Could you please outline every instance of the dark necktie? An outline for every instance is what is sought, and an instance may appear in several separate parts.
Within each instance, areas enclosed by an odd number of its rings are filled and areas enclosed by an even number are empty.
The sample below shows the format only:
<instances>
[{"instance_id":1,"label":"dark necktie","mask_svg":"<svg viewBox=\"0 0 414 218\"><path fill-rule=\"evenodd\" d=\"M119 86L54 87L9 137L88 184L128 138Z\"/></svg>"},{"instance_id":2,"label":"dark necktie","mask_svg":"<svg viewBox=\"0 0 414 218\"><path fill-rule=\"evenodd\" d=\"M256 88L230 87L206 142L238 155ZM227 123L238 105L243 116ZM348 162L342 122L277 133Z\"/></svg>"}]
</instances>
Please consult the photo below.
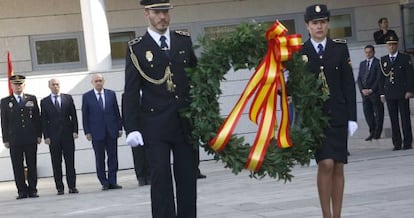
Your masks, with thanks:
<instances>
[{"instance_id":1,"label":"dark necktie","mask_svg":"<svg viewBox=\"0 0 414 218\"><path fill-rule=\"evenodd\" d=\"M362 79L363 85L366 86L366 82L369 74L370 68L370 61L368 60L366 60L366 71L364 75L363 73Z\"/></svg>"},{"instance_id":2,"label":"dark necktie","mask_svg":"<svg viewBox=\"0 0 414 218\"><path fill-rule=\"evenodd\" d=\"M19 106L23 106L24 104L22 97L19 95L18 98L18 102Z\"/></svg>"},{"instance_id":3,"label":"dark necktie","mask_svg":"<svg viewBox=\"0 0 414 218\"><path fill-rule=\"evenodd\" d=\"M98 92L98 102L102 110L104 110L104 106L102 97L102 93L100 92Z\"/></svg>"},{"instance_id":4,"label":"dark necktie","mask_svg":"<svg viewBox=\"0 0 414 218\"><path fill-rule=\"evenodd\" d=\"M164 51L164 52L168 58L169 56L169 50L168 46L166 42L166 38L163 34L160 38L161 46L160 46L162 51Z\"/></svg>"},{"instance_id":5,"label":"dark necktie","mask_svg":"<svg viewBox=\"0 0 414 218\"><path fill-rule=\"evenodd\" d=\"M57 110L60 110L60 105L58 99L58 95L54 95L54 105Z\"/></svg>"},{"instance_id":6,"label":"dark necktie","mask_svg":"<svg viewBox=\"0 0 414 218\"><path fill-rule=\"evenodd\" d=\"M391 63L393 63L395 60L395 56L391 56L390 59L391 59Z\"/></svg>"},{"instance_id":7,"label":"dark necktie","mask_svg":"<svg viewBox=\"0 0 414 218\"><path fill-rule=\"evenodd\" d=\"M321 59L322 57L324 52L323 45L322 44L318 44L317 48L318 46L318 54L320 57Z\"/></svg>"}]
</instances>

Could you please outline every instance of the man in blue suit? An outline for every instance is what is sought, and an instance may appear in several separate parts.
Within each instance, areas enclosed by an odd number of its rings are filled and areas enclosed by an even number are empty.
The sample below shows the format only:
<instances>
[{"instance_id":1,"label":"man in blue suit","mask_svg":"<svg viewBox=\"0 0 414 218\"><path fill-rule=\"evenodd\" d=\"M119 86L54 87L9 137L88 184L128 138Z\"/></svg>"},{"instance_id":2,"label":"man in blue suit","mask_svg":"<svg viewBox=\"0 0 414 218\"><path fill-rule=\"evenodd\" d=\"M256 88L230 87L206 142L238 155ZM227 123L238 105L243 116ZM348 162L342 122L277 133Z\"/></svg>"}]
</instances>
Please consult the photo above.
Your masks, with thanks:
<instances>
[{"instance_id":1,"label":"man in blue suit","mask_svg":"<svg viewBox=\"0 0 414 218\"><path fill-rule=\"evenodd\" d=\"M117 138L122 135L122 122L115 92L111 90L103 88L104 82L104 77L100 74L93 74L91 82L94 88L82 95L82 104L83 126L86 137L92 143L95 154L97 176L102 186L102 190L115 189L123 188L117 182L118 159L117 158ZM105 167L105 153L107 156L107 164L108 174L106 174Z\"/></svg>"}]
</instances>

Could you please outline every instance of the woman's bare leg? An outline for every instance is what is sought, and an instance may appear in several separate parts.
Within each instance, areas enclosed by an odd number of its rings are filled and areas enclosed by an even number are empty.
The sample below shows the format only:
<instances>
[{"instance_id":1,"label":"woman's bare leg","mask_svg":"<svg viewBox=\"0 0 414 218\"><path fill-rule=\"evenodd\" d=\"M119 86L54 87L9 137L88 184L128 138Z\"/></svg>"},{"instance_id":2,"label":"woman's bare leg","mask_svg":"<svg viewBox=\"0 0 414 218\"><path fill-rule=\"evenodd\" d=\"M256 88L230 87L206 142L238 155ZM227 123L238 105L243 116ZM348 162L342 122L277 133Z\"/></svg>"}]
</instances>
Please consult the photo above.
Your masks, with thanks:
<instances>
[{"instance_id":1,"label":"woman's bare leg","mask_svg":"<svg viewBox=\"0 0 414 218\"><path fill-rule=\"evenodd\" d=\"M317 183L319 196L322 212L323 218L332 218L331 213L331 199L333 187L333 179L334 165L334 161L331 159L327 159L319 161L318 166Z\"/></svg>"}]
</instances>

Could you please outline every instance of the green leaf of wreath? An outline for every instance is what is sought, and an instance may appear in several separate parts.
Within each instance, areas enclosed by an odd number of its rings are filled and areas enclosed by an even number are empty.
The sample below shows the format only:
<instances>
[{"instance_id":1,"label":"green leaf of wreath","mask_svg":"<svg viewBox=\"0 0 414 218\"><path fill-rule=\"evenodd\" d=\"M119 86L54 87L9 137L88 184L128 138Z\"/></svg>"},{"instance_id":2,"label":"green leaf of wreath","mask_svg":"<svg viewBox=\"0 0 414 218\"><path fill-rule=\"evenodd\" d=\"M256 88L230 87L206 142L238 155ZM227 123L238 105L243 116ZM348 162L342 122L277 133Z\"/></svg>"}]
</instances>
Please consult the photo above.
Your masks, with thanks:
<instances>
[{"instance_id":1,"label":"green leaf of wreath","mask_svg":"<svg viewBox=\"0 0 414 218\"><path fill-rule=\"evenodd\" d=\"M203 50L196 68L188 70L191 86L190 94L192 101L190 107L183 111L183 116L189 119L193 127L192 136L192 142L203 147L206 152L214 155L214 159L222 161L226 168L230 168L235 175L243 170L250 150L250 145L241 137L233 134L224 150L218 154L207 144L216 134L223 121L220 115L220 110L218 99L221 94L220 84L225 78L225 74L233 67L235 71L239 69L251 69L256 67L266 53L267 45L265 38L265 26L255 23L243 23L238 26L235 31L210 41L205 37L199 40ZM287 149L278 148L276 140L272 140L260 170L256 172L251 172L250 177L261 178L266 175L279 180L290 181L293 176L290 171L295 164L308 165L317 147L323 140L323 130L327 125L327 118L323 116L321 108L327 97L320 89L321 84L316 75L309 72L305 63L300 55L295 54L292 60L285 64L289 72L289 81L287 85L288 92L293 101L295 116L294 122L291 126L290 133L293 146Z\"/></svg>"}]
</instances>

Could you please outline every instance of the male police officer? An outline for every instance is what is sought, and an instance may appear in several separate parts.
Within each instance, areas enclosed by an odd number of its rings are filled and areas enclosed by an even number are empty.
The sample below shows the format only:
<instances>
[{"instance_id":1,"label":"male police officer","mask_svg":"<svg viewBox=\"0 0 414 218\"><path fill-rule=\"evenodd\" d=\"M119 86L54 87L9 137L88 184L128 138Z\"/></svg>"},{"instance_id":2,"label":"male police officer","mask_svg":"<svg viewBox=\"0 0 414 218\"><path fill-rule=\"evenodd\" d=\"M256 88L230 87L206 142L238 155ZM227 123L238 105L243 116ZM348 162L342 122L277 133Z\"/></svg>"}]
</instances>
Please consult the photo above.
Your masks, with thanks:
<instances>
[{"instance_id":1,"label":"male police officer","mask_svg":"<svg viewBox=\"0 0 414 218\"><path fill-rule=\"evenodd\" d=\"M398 37L394 36L389 36L386 40L386 44L389 54L381 57L380 66L381 70L380 81L380 94L382 102L386 102L391 122L392 136L392 141L394 146L393 150L408 149L412 149L412 132L410 114L409 98L413 96L414 90L414 72L412 63L410 57L406 54L398 52ZM403 140L402 141L400 127L398 116L399 112L401 116L401 120L403 136Z\"/></svg>"},{"instance_id":2,"label":"male police officer","mask_svg":"<svg viewBox=\"0 0 414 218\"><path fill-rule=\"evenodd\" d=\"M127 144L131 146L143 145L146 149L146 153L151 167L151 192L152 214L154 218L196 218L196 165L194 148L187 140L190 133L189 125L185 118L180 117L179 110L189 104L189 80L184 69L188 67L194 67L197 61L194 53L190 36L187 32L177 31L170 31L169 26L170 19L169 11L172 7L168 0L142 0L141 4L145 7L145 16L148 21L148 28L146 34L129 42L129 50L126 58L125 79L123 106L125 128L127 132ZM170 154L172 150L174 159L174 173L177 207L177 211L175 207L174 192L170 163Z\"/></svg>"},{"instance_id":3,"label":"male police officer","mask_svg":"<svg viewBox=\"0 0 414 218\"><path fill-rule=\"evenodd\" d=\"M1 122L3 141L5 147L10 149L10 155L12 163L15 181L17 187L18 193L17 199L21 199L29 197L33 198L38 197L37 190L37 146L41 141L42 133L40 115L36 97L23 92L25 85L25 77L21 75L14 75L9 78L12 84L13 95L1 99ZM28 172L27 175L28 184L26 184L23 162L24 158L26 162Z\"/></svg>"},{"instance_id":4,"label":"male police officer","mask_svg":"<svg viewBox=\"0 0 414 218\"><path fill-rule=\"evenodd\" d=\"M306 25L311 38L304 43L301 53L308 62L309 70L321 79L323 83L322 90L329 94L329 99L324 103L323 110L324 114L328 117L330 126L324 130L325 137L321 146L316 152L315 158L318 164L317 184L322 211L324 218L340 217L341 212L344 187L344 164L347 163L347 136L353 134L357 127L356 118L356 95L355 86L348 48L344 40L332 40L327 37L329 26L329 20L330 14L325 5L319 4L308 6L304 16Z\"/></svg>"}]
</instances>

